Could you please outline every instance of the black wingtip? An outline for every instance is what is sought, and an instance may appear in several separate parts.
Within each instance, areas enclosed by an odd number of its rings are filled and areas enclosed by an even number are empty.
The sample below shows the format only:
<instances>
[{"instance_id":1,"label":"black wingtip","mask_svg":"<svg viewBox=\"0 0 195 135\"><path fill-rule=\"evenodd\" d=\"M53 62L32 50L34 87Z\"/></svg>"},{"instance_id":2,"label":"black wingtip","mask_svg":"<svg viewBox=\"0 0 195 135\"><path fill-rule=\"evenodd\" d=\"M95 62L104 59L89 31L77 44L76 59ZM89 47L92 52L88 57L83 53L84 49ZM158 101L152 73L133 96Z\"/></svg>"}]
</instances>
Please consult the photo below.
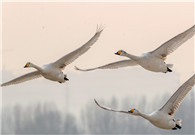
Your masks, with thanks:
<instances>
[{"instance_id":1,"label":"black wingtip","mask_svg":"<svg viewBox=\"0 0 195 135\"><path fill-rule=\"evenodd\" d=\"M87 71L91 71L93 69L82 69L76 66L74 66L75 70L86 72Z\"/></svg>"},{"instance_id":2,"label":"black wingtip","mask_svg":"<svg viewBox=\"0 0 195 135\"><path fill-rule=\"evenodd\" d=\"M94 99L95 103L99 106L99 104L96 99Z\"/></svg>"},{"instance_id":3,"label":"black wingtip","mask_svg":"<svg viewBox=\"0 0 195 135\"><path fill-rule=\"evenodd\" d=\"M97 103L96 99L94 99L95 103Z\"/></svg>"},{"instance_id":4,"label":"black wingtip","mask_svg":"<svg viewBox=\"0 0 195 135\"><path fill-rule=\"evenodd\" d=\"M4 83L0 85L2 86L0 87L5 87L6 85L6 83Z\"/></svg>"},{"instance_id":5,"label":"black wingtip","mask_svg":"<svg viewBox=\"0 0 195 135\"><path fill-rule=\"evenodd\" d=\"M76 66L74 66L75 70L81 70Z\"/></svg>"},{"instance_id":6,"label":"black wingtip","mask_svg":"<svg viewBox=\"0 0 195 135\"><path fill-rule=\"evenodd\" d=\"M82 71L86 71L82 69L81 69L76 66L74 66L75 70Z\"/></svg>"}]
</instances>

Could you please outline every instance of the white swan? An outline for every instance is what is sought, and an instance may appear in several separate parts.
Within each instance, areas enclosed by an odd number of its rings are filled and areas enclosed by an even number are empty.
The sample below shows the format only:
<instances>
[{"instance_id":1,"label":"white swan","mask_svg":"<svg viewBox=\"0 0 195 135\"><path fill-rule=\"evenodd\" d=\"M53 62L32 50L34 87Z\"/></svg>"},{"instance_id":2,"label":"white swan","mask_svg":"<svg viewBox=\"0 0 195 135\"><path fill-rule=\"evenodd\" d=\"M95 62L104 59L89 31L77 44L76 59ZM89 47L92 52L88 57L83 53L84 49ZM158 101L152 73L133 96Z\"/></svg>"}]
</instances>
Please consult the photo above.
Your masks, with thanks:
<instances>
[{"instance_id":1,"label":"white swan","mask_svg":"<svg viewBox=\"0 0 195 135\"><path fill-rule=\"evenodd\" d=\"M167 64L163 61L165 60L167 55L168 55L178 48L180 46L186 41L192 37L195 33L195 26L192 26L192 27L176 36L163 44L159 47L153 51L146 53L145 53L141 56L137 56L129 54L122 50L120 50L116 53L114 54L124 56L130 58L130 60L124 60L115 62L101 66L95 68L87 69L81 69L75 66L76 69L82 71L89 71L97 69L113 69L123 67L139 65L148 70L155 72L161 72L165 73L168 72L172 72L172 70L170 68L174 65L170 64Z\"/></svg>"},{"instance_id":2,"label":"white swan","mask_svg":"<svg viewBox=\"0 0 195 135\"><path fill-rule=\"evenodd\" d=\"M160 109L150 114L144 114L140 112L136 109L132 109L129 111L119 111L105 106L101 105L94 99L96 104L100 107L106 110L111 111L125 113L137 116L140 116L149 121L154 125L157 127L164 129L171 129L176 130L177 128L181 129L181 119L174 120L174 113L178 108L181 103L184 99L184 98L190 90L191 90L195 83L195 74L181 86L180 87L172 96L164 106Z\"/></svg>"},{"instance_id":3,"label":"white swan","mask_svg":"<svg viewBox=\"0 0 195 135\"><path fill-rule=\"evenodd\" d=\"M61 83L63 83L68 80L66 76L62 71L67 65L71 63L76 59L83 54L88 50L89 50L92 45L97 41L100 35L103 30L101 27L97 28L97 30L95 34L89 41L79 48L68 54L64 56L58 60L52 63L45 65L42 67L40 67L36 65L29 62L24 66L24 68L31 67L32 67L38 70L24 75L12 80L2 84L1 86L6 86L14 84L17 84L26 81L43 76L45 78L53 81L57 81Z\"/></svg>"}]
</instances>

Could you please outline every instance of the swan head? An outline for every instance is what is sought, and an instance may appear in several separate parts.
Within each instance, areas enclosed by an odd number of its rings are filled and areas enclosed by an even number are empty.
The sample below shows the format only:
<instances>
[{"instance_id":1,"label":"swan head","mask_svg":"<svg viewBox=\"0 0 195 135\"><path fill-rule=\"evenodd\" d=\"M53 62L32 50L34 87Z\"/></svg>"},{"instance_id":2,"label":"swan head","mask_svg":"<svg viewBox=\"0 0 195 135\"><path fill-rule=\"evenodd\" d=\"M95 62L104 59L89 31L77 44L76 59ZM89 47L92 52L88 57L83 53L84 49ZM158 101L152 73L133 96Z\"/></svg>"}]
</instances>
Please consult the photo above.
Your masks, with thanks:
<instances>
[{"instance_id":1,"label":"swan head","mask_svg":"<svg viewBox=\"0 0 195 135\"><path fill-rule=\"evenodd\" d=\"M127 112L133 115L139 115L139 111L136 109L132 109Z\"/></svg>"},{"instance_id":2,"label":"swan head","mask_svg":"<svg viewBox=\"0 0 195 135\"><path fill-rule=\"evenodd\" d=\"M31 67L32 67L32 63L28 62L27 62L24 67L24 68Z\"/></svg>"},{"instance_id":3,"label":"swan head","mask_svg":"<svg viewBox=\"0 0 195 135\"><path fill-rule=\"evenodd\" d=\"M123 56L126 52L122 50L120 50L118 51L114 54L119 55Z\"/></svg>"}]
</instances>

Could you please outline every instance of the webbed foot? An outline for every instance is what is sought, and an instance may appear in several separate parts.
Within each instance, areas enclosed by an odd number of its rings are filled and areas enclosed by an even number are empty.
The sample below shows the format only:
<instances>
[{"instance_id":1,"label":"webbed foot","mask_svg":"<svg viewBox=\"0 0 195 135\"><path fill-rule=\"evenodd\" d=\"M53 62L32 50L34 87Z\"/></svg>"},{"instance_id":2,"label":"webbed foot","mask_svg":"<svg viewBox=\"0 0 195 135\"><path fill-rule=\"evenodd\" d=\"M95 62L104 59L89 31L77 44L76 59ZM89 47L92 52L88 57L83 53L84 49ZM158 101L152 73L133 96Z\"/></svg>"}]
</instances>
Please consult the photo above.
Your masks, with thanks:
<instances>
[{"instance_id":1,"label":"webbed foot","mask_svg":"<svg viewBox=\"0 0 195 135\"><path fill-rule=\"evenodd\" d=\"M69 79L65 77L64 76L64 80L69 81Z\"/></svg>"},{"instance_id":2,"label":"webbed foot","mask_svg":"<svg viewBox=\"0 0 195 135\"><path fill-rule=\"evenodd\" d=\"M176 124L176 127L180 129L182 128L182 127Z\"/></svg>"},{"instance_id":3,"label":"webbed foot","mask_svg":"<svg viewBox=\"0 0 195 135\"><path fill-rule=\"evenodd\" d=\"M177 128L175 127L173 128L171 129L173 130L177 130Z\"/></svg>"},{"instance_id":4,"label":"webbed foot","mask_svg":"<svg viewBox=\"0 0 195 135\"><path fill-rule=\"evenodd\" d=\"M172 72L172 70L167 67L167 72Z\"/></svg>"}]
</instances>

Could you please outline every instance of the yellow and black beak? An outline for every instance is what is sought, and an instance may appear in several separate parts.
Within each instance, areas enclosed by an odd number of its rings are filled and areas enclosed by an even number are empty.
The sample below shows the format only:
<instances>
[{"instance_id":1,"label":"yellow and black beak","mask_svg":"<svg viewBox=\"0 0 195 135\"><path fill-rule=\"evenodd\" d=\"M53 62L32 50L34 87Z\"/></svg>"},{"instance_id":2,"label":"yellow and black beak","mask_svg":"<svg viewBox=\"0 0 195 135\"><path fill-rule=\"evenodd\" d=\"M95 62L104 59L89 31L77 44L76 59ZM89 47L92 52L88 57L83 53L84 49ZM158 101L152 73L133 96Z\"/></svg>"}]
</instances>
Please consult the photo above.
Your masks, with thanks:
<instances>
[{"instance_id":1,"label":"yellow and black beak","mask_svg":"<svg viewBox=\"0 0 195 135\"><path fill-rule=\"evenodd\" d=\"M119 51L114 54L119 55L121 54L121 51Z\"/></svg>"},{"instance_id":2,"label":"yellow and black beak","mask_svg":"<svg viewBox=\"0 0 195 135\"><path fill-rule=\"evenodd\" d=\"M134 109L131 109L131 110L127 112L132 113L134 112Z\"/></svg>"},{"instance_id":3,"label":"yellow and black beak","mask_svg":"<svg viewBox=\"0 0 195 135\"><path fill-rule=\"evenodd\" d=\"M29 66L28 62L24 67L25 68L29 67Z\"/></svg>"}]
</instances>

